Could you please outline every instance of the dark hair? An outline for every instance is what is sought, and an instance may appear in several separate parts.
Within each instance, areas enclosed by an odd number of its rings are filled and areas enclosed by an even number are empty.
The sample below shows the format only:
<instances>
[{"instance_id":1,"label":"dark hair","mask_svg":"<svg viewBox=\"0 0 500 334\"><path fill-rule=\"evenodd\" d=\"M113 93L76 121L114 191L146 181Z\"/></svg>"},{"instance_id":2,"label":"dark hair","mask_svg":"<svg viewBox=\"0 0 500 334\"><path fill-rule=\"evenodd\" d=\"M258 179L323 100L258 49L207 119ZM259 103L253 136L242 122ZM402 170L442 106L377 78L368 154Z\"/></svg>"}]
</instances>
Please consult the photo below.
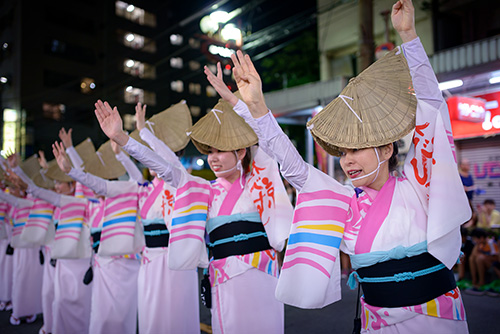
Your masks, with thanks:
<instances>
[{"instance_id":1,"label":"dark hair","mask_svg":"<svg viewBox=\"0 0 500 334\"><path fill-rule=\"evenodd\" d=\"M393 153L389 160L388 164L389 166L389 170L390 172L396 170L398 165L398 155L399 151L397 142L393 142Z\"/></svg>"},{"instance_id":2,"label":"dark hair","mask_svg":"<svg viewBox=\"0 0 500 334\"><path fill-rule=\"evenodd\" d=\"M176 152L175 151L175 155L178 157L183 157L185 152L185 148L184 148L180 150Z\"/></svg>"},{"instance_id":3,"label":"dark hair","mask_svg":"<svg viewBox=\"0 0 500 334\"><path fill-rule=\"evenodd\" d=\"M388 164L389 172L392 172L396 170L398 165L398 155L399 149L398 151L398 146L397 142L394 142L392 143L393 147L393 152L391 156L388 161ZM385 145L377 147L380 149L385 146L388 146L386 145Z\"/></svg>"},{"instance_id":4,"label":"dark hair","mask_svg":"<svg viewBox=\"0 0 500 334\"><path fill-rule=\"evenodd\" d=\"M485 205L489 204L495 206L495 201L492 199L488 199L484 200L483 204Z\"/></svg>"},{"instance_id":5,"label":"dark hair","mask_svg":"<svg viewBox=\"0 0 500 334\"><path fill-rule=\"evenodd\" d=\"M251 154L251 150L249 146L245 149L246 151L245 155L242 160L242 165L244 173L248 173L250 170L250 166L252 158Z\"/></svg>"}]
</instances>

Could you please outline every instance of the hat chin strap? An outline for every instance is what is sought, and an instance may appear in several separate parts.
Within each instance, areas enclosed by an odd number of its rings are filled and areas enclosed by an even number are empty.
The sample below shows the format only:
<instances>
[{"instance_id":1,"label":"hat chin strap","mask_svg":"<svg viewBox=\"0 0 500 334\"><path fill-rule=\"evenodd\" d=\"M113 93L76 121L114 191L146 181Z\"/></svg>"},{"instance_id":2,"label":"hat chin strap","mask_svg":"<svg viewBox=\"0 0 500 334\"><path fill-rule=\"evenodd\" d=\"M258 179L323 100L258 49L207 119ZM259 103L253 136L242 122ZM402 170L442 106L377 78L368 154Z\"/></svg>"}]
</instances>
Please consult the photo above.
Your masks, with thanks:
<instances>
[{"instance_id":1,"label":"hat chin strap","mask_svg":"<svg viewBox=\"0 0 500 334\"><path fill-rule=\"evenodd\" d=\"M368 186L372 184L377 178L379 174L380 168L380 167L383 163L387 161L387 159L382 161L380 161L378 151L375 146L374 148L378 163L378 165L375 170L365 175L355 178L352 179L352 181L355 181L363 179L370 176L375 173L376 173L376 175L374 179L368 184Z\"/></svg>"},{"instance_id":2,"label":"hat chin strap","mask_svg":"<svg viewBox=\"0 0 500 334\"><path fill-rule=\"evenodd\" d=\"M232 171L236 169L240 171L240 175L243 175L243 169L242 165L241 160L238 159L237 151L236 150L232 152L235 153L235 154L237 161L236 165L231 168L227 169L228 170L214 172L214 173L216 177L220 177L227 173ZM244 187L243 182L243 178L240 178L240 184L242 188Z\"/></svg>"}]
</instances>

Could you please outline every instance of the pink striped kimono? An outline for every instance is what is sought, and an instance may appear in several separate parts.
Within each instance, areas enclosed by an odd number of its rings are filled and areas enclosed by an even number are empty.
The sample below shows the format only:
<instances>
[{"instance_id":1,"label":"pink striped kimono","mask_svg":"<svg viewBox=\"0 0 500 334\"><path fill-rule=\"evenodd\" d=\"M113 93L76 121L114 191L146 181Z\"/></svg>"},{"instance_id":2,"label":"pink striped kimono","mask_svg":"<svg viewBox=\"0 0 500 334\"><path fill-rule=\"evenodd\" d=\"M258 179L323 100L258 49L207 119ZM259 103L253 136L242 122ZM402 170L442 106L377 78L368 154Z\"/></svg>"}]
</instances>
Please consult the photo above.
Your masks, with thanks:
<instances>
[{"instance_id":1,"label":"pink striped kimono","mask_svg":"<svg viewBox=\"0 0 500 334\"><path fill-rule=\"evenodd\" d=\"M102 213L102 220L97 229L93 226L93 231L102 230L102 226L110 226L114 229L101 234L101 241L98 252L94 257L93 273L94 271L89 333L126 333L135 334L137 325L137 307L138 303L137 286L137 279L140 265L138 253L120 256L103 256L99 254L103 243L108 241L115 242L123 235L130 236L134 233L133 227L137 218L137 206L138 196L136 183L129 181L108 182L109 190L120 195L104 198L104 209Z\"/></svg>"},{"instance_id":2,"label":"pink striped kimono","mask_svg":"<svg viewBox=\"0 0 500 334\"><path fill-rule=\"evenodd\" d=\"M12 316L18 319L22 317L34 315L42 312L42 305L41 296L43 271L43 267L40 263L39 256L39 246L33 247L25 247L29 245L27 243L24 248L15 248L13 259L13 273L12 296L13 311ZM23 199L20 206L15 209L13 216L14 227L13 234L20 235L23 227L29 215L29 210L33 204L32 200Z\"/></svg>"},{"instance_id":3,"label":"pink striped kimono","mask_svg":"<svg viewBox=\"0 0 500 334\"><path fill-rule=\"evenodd\" d=\"M54 275L54 291L53 318L52 333L88 333L90 320L90 305L92 289L92 283L86 286L83 282L83 278L90 265L90 256L87 258L65 259L58 259L57 262ZM73 203L84 203L83 219L84 224L88 224L89 220L87 216L87 212L92 209L92 202L76 196L67 196L61 195L61 208L69 207ZM61 209L57 208L54 217L55 222L59 222L61 218ZM71 236L70 232L65 234Z\"/></svg>"},{"instance_id":4,"label":"pink striped kimono","mask_svg":"<svg viewBox=\"0 0 500 334\"><path fill-rule=\"evenodd\" d=\"M11 218L14 208L8 204L4 202L0 202L0 224L4 224L6 234L5 237L7 238L0 240L0 302L6 303L11 301L12 292L13 268L13 255L7 255L6 252L8 246L10 242L12 231Z\"/></svg>"},{"instance_id":5,"label":"pink striped kimono","mask_svg":"<svg viewBox=\"0 0 500 334\"><path fill-rule=\"evenodd\" d=\"M155 247L151 248L146 246L143 250L142 259L138 280L138 292L139 334L172 333L200 333L198 285L198 277L196 269L186 270L173 270L168 267L168 257L169 251L168 247ZM139 188L140 193L139 208L140 216L144 225L151 223L166 223L170 225L173 211L173 202L175 194L175 189L163 181L155 178L153 182Z\"/></svg>"},{"instance_id":6,"label":"pink striped kimono","mask_svg":"<svg viewBox=\"0 0 500 334\"><path fill-rule=\"evenodd\" d=\"M436 80L420 42L416 39L403 45L410 68L418 100L415 132L412 145L404 163L404 175L397 178L391 176L380 191L364 187L354 190L346 187L309 165L307 179L299 194L284 264L277 291L277 297L286 303L305 308L319 308L340 299L340 266L337 260L340 249L350 255L354 268L372 265L369 259L380 254L387 257L376 262L406 257L411 248L420 245L449 269L456 263L460 250L459 226L470 218L470 209L458 174L448 112L437 86ZM452 333L468 333L464 309L458 287L424 304L405 307L376 307L369 305L362 299L362 332L379 333L441 332Z\"/></svg>"},{"instance_id":7,"label":"pink striped kimono","mask_svg":"<svg viewBox=\"0 0 500 334\"><path fill-rule=\"evenodd\" d=\"M177 190L174 208L174 217L172 221L170 244L170 266L174 268L185 269L206 265L206 248L204 236L207 220L215 217L254 213L260 216L270 244L274 249L243 255L232 256L211 261L209 267L210 280L212 287L212 328L215 333L282 333L284 329L284 313L283 304L277 300L274 295L277 282L278 271L277 254L275 250L281 250L288 234L293 210L279 175L276 163L259 148L254 157L252 172L245 180L243 190L238 179L233 185L220 178L213 183L185 174ZM240 195L232 195L236 190Z\"/></svg>"},{"instance_id":8,"label":"pink striped kimono","mask_svg":"<svg viewBox=\"0 0 500 334\"><path fill-rule=\"evenodd\" d=\"M35 199L34 204L30 211L27 223L22 235L25 240L27 236L43 245L41 250L44 257L43 271L42 296L43 325L42 330L46 333L52 333L53 313L54 291L54 283L55 267L51 265L50 245L53 241L54 235L53 216L55 207L51 204L41 199ZM26 234L30 230L30 235Z\"/></svg>"}]
</instances>

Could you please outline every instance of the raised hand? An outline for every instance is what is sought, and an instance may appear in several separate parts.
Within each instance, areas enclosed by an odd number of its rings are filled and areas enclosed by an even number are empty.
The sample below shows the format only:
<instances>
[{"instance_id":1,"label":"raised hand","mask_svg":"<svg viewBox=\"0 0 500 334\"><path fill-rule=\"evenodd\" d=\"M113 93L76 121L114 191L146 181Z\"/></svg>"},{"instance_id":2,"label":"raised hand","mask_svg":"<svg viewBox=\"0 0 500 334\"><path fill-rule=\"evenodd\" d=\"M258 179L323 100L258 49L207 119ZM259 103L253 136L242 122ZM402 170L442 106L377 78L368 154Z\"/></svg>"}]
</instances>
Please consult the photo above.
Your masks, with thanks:
<instances>
[{"instance_id":1,"label":"raised hand","mask_svg":"<svg viewBox=\"0 0 500 334\"><path fill-rule=\"evenodd\" d=\"M393 5L391 15L391 20L394 28L399 34L402 39L403 43L409 42L417 37L415 28L414 7L411 0L399 0Z\"/></svg>"},{"instance_id":2,"label":"raised hand","mask_svg":"<svg viewBox=\"0 0 500 334\"><path fill-rule=\"evenodd\" d=\"M10 152L7 156L7 161L10 168L12 169L18 166L19 166L21 159L18 153L16 152Z\"/></svg>"},{"instance_id":3,"label":"raised hand","mask_svg":"<svg viewBox=\"0 0 500 334\"><path fill-rule=\"evenodd\" d=\"M47 161L43 150L39 150L38 153L38 161L40 165L43 169L47 169L49 168L48 163Z\"/></svg>"},{"instance_id":4,"label":"raised hand","mask_svg":"<svg viewBox=\"0 0 500 334\"><path fill-rule=\"evenodd\" d=\"M236 55L230 55L234 65L233 69L233 73L240 92L243 98L254 118L260 117L266 114L268 111L264 98L262 90L262 83L260 77L248 55L244 55L241 51L238 50Z\"/></svg>"},{"instance_id":5,"label":"raised hand","mask_svg":"<svg viewBox=\"0 0 500 334\"><path fill-rule=\"evenodd\" d=\"M128 141L128 135L124 133L123 128L123 123L118 111L116 107L112 108L107 102L103 102L99 99L95 104L95 113L98 120L101 128L106 135L117 143L121 146L124 146Z\"/></svg>"},{"instance_id":6,"label":"raised hand","mask_svg":"<svg viewBox=\"0 0 500 334\"><path fill-rule=\"evenodd\" d=\"M73 146L72 137L72 128L70 128L67 132L63 126L59 132L59 137L61 140L63 144L66 149Z\"/></svg>"},{"instance_id":7,"label":"raised hand","mask_svg":"<svg viewBox=\"0 0 500 334\"><path fill-rule=\"evenodd\" d=\"M217 76L214 75L206 65L204 68L204 72L207 76L207 78L211 85L218 93L223 99L227 101L233 106L237 105L238 99L229 89L223 80L223 75L220 62L217 62Z\"/></svg>"},{"instance_id":8,"label":"raised hand","mask_svg":"<svg viewBox=\"0 0 500 334\"><path fill-rule=\"evenodd\" d=\"M24 191L28 188L28 186L15 172L10 169L7 169L6 173L6 177L9 182L13 184L18 188Z\"/></svg>"},{"instance_id":9,"label":"raised hand","mask_svg":"<svg viewBox=\"0 0 500 334\"><path fill-rule=\"evenodd\" d=\"M71 171L72 167L69 158L66 153L62 143L58 143L57 140L52 146L54 156L55 156L57 163L60 168L64 173L68 173Z\"/></svg>"},{"instance_id":10,"label":"raised hand","mask_svg":"<svg viewBox=\"0 0 500 334\"><path fill-rule=\"evenodd\" d=\"M136 127L140 132L145 126L145 122L146 122L145 118L146 110L146 105L141 105L141 102L138 102L135 108L136 114L135 113L136 119Z\"/></svg>"}]
</instances>

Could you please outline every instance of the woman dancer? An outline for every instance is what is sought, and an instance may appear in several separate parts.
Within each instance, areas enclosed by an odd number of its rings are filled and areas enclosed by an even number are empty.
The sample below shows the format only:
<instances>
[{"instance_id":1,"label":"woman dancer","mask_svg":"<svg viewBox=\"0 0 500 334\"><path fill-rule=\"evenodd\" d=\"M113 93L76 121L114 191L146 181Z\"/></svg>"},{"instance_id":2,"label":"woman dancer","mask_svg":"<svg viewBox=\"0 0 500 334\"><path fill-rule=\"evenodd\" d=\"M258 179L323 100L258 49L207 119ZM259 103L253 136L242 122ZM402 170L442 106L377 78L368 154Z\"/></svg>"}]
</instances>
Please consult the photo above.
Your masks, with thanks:
<instances>
[{"instance_id":1,"label":"woman dancer","mask_svg":"<svg viewBox=\"0 0 500 334\"><path fill-rule=\"evenodd\" d=\"M165 161L159 156L123 133L122 122L117 110L100 101L96 102L96 115L104 132L123 147L129 153L144 164L177 189L170 235L169 264L172 268L184 270L193 269L197 266L206 266L207 261L204 234L205 228L210 236L210 247L214 258L210 263L209 270L211 293L207 293L206 298L211 298L212 314L212 328L215 333L283 333L283 305L275 299L274 294L277 282L278 266L275 250L281 250L289 230L292 208L283 185L277 171L277 165L262 151L258 149L253 161L252 173L248 173L250 147L258 141L253 132L225 101L221 100L212 111L192 128L190 136L200 152L208 155L208 163L218 178L212 183L190 175Z\"/></svg>"},{"instance_id":2,"label":"woman dancer","mask_svg":"<svg viewBox=\"0 0 500 334\"><path fill-rule=\"evenodd\" d=\"M424 331L435 333L468 333L462 301L451 270L459 255L460 245L459 226L470 218L470 210L457 172L447 108L424 50L415 32L413 5L410 0L400 0L392 7L392 22L403 41L402 50L406 59L395 51L353 80L340 95L308 124L316 141L329 152L340 156L341 167L356 188L352 191L304 162L265 105L259 76L249 58L240 52L233 58L235 79L254 120L243 107L237 105L236 109L256 124L260 142L280 164L283 175L300 193L276 297L287 303L306 308L322 307L340 298L340 273L338 261L339 247L351 257L352 265L358 271L349 279L352 284L355 277L362 285L364 295L362 299L362 332L379 333L420 333ZM406 134L412 126L415 101L417 103L413 146L405 161L403 177L394 178L390 172L395 153L393 142ZM373 115L387 115L377 122L384 123L394 119L395 136L390 137L388 128L370 122ZM337 138L332 128L347 128L354 129L354 134L347 143L345 138ZM406 60L409 66L417 101L412 100L411 82L407 77ZM384 102L391 96L397 96L389 103ZM370 75L382 66L384 71ZM389 84L380 88L382 82Z\"/></svg>"}]
</instances>

